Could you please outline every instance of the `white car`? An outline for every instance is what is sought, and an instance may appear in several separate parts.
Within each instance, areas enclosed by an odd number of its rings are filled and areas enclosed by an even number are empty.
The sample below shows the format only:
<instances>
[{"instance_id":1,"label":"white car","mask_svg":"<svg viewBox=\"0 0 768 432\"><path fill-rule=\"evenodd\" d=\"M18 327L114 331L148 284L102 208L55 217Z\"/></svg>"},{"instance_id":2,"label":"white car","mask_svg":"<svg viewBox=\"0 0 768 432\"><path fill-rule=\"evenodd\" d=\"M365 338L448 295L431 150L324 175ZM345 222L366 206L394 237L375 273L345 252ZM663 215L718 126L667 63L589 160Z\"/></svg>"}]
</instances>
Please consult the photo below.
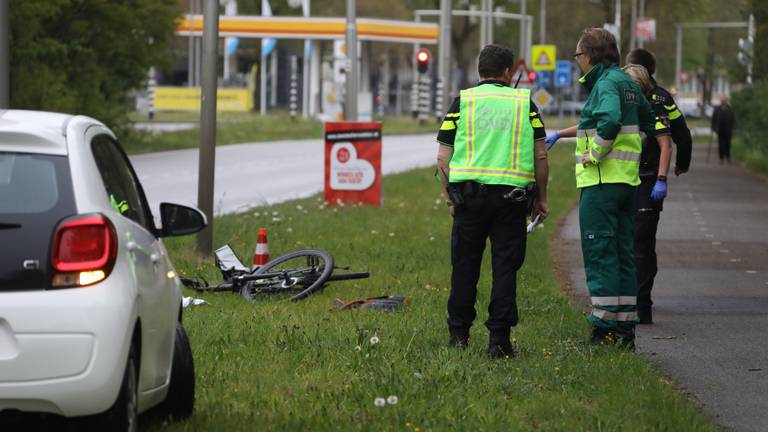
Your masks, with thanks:
<instances>
[{"instance_id":1,"label":"white car","mask_svg":"<svg viewBox=\"0 0 768 432\"><path fill-rule=\"evenodd\" d=\"M114 134L102 123L87 117L43 112L0 110L0 413L39 412L79 418L101 430L137 430L138 414L159 404L173 418L189 417L193 410L195 377L191 350L182 323L182 286L160 238L193 233L205 227L205 217L198 209L167 203L160 204L162 227L157 229L138 178Z\"/></svg>"}]
</instances>

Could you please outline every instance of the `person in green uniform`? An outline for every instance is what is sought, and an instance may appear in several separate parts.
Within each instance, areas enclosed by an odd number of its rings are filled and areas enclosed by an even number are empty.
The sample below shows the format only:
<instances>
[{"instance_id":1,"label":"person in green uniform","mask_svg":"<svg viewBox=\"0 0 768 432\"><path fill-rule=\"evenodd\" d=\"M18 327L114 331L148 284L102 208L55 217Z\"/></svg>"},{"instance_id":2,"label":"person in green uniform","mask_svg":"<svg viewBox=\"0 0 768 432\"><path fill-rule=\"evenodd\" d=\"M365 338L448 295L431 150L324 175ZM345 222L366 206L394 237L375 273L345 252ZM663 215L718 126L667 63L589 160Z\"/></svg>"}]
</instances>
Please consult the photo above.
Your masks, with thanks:
<instances>
[{"instance_id":1,"label":"person in green uniform","mask_svg":"<svg viewBox=\"0 0 768 432\"><path fill-rule=\"evenodd\" d=\"M611 342L634 350L637 293L634 248L635 189L640 184L639 169L642 146L640 132L653 135L655 128L655 115L639 86L618 67L620 57L614 36L604 28L588 28L583 31L573 56L584 74L579 81L590 94L581 112L578 125L551 134L546 141L551 146L561 137L577 137L575 169L576 185L581 191L579 206L579 217L582 250L589 293L592 307L588 319L592 326L592 341L596 343Z\"/></svg>"}]
</instances>

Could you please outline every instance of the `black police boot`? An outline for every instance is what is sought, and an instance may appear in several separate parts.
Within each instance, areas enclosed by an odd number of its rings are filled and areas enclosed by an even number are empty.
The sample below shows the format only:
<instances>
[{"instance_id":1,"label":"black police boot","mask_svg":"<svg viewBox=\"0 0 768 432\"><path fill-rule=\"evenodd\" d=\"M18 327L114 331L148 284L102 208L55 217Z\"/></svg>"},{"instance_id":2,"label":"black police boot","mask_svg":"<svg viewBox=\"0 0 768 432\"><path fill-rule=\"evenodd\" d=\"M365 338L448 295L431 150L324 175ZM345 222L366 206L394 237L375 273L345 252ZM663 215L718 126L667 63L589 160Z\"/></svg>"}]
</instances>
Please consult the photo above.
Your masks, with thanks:
<instances>
[{"instance_id":1,"label":"black police boot","mask_svg":"<svg viewBox=\"0 0 768 432\"><path fill-rule=\"evenodd\" d=\"M614 340L614 344L619 347L631 351L635 351L635 325L619 325L615 330L613 336Z\"/></svg>"},{"instance_id":2,"label":"black police boot","mask_svg":"<svg viewBox=\"0 0 768 432\"><path fill-rule=\"evenodd\" d=\"M503 330L495 330L491 331L489 339L489 344L487 352L488 357L496 359L501 358L510 358L515 357L516 354L510 341L510 329L505 329Z\"/></svg>"},{"instance_id":3,"label":"black police boot","mask_svg":"<svg viewBox=\"0 0 768 432\"><path fill-rule=\"evenodd\" d=\"M597 326L593 326L592 329L590 340L591 343L597 345L610 344L614 343L613 329L602 327Z\"/></svg>"},{"instance_id":4,"label":"black police boot","mask_svg":"<svg viewBox=\"0 0 768 432\"><path fill-rule=\"evenodd\" d=\"M642 324L651 324L653 323L652 316L652 309L649 305L649 307L638 307L637 314L638 312L639 323Z\"/></svg>"},{"instance_id":5,"label":"black police boot","mask_svg":"<svg viewBox=\"0 0 768 432\"><path fill-rule=\"evenodd\" d=\"M450 334L449 341L449 346L453 347L464 348L468 347L469 341L469 328L460 328L450 327L449 330Z\"/></svg>"}]
</instances>

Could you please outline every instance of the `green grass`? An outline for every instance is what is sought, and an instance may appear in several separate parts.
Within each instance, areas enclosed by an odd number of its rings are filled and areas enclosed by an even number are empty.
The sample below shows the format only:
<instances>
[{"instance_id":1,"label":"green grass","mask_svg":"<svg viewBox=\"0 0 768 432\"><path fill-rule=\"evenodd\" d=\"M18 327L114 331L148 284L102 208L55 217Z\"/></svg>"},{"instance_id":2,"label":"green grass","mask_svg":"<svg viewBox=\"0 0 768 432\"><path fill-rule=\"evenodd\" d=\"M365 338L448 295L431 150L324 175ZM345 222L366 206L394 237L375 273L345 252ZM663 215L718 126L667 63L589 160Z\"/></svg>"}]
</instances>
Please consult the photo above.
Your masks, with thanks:
<instances>
[{"instance_id":1,"label":"green grass","mask_svg":"<svg viewBox=\"0 0 768 432\"><path fill-rule=\"evenodd\" d=\"M325 207L318 196L215 219L215 245L230 243L246 261L251 257L258 227L267 227L272 256L308 246L330 250L337 262L371 272L371 279L333 283L326 290L294 304L272 296L250 303L233 294L202 295L210 304L185 310L184 321L193 347L197 376L197 403L193 418L173 424L150 418L149 430L193 431L309 430L500 431L712 431L716 429L697 408L647 361L637 355L609 347L594 347L586 342L588 328L581 308L571 305L559 287L552 268L549 243L556 230L557 222L576 202L570 151L563 146L554 151L550 205L552 213L544 228L530 234L525 267L518 275L518 297L521 320L512 335L521 355L508 361L492 361L483 356L488 334L482 323L487 317L490 279L489 256L485 259L478 295L478 315L468 350L448 349L445 322L450 270L449 247L450 219L430 168L384 178L384 205L380 208L350 206L334 209ZM199 261L194 252L194 237L169 239L168 246L180 273L205 275L209 280L219 280L211 260ZM347 300L386 294L408 295L413 302L397 312L332 310L334 297ZM374 407L375 397L397 396L398 404ZM381 342L372 346L369 339L376 334Z\"/></svg>"},{"instance_id":2,"label":"green grass","mask_svg":"<svg viewBox=\"0 0 768 432\"><path fill-rule=\"evenodd\" d=\"M733 138L732 145L732 158L735 160L743 163L751 169L760 174L768 177L768 154L762 151L761 147L754 146L747 143L741 138ZM713 142L713 152L717 153L717 142ZM715 153L714 157L717 158Z\"/></svg>"},{"instance_id":3,"label":"green grass","mask_svg":"<svg viewBox=\"0 0 768 432\"><path fill-rule=\"evenodd\" d=\"M240 144L238 143L323 138L323 124L317 120L301 119L291 120L287 113L277 112L262 117L257 113L221 113L217 118L217 145ZM138 131L134 131L124 139L123 146L129 154L136 154L152 152L194 148L199 147L199 128L189 130L154 134ZM437 133L438 126L432 122L421 123L410 118L400 117L387 117L382 120L384 134ZM190 112L165 112L157 114L154 123L175 122L199 122L199 113ZM137 115L133 115L132 121L144 121Z\"/></svg>"}]
</instances>

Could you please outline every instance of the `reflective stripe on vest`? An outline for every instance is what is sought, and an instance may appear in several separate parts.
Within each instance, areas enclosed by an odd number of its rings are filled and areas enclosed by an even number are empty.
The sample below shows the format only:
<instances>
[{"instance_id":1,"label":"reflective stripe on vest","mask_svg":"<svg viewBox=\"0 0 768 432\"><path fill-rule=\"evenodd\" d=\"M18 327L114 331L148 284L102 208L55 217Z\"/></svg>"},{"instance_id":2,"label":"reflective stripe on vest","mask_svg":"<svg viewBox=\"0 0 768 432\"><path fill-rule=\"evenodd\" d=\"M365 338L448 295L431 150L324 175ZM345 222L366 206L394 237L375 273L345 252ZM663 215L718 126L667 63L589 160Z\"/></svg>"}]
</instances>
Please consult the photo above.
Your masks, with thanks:
<instances>
[{"instance_id":1,"label":"reflective stripe on vest","mask_svg":"<svg viewBox=\"0 0 768 432\"><path fill-rule=\"evenodd\" d=\"M597 135L596 129L577 129L577 143L575 155L575 167L577 187L582 188L604 183L624 183L632 185L641 184L638 176L642 145L639 128L637 125L622 126L615 140L607 140ZM587 150L596 163L588 163L585 167L582 163L582 157Z\"/></svg>"},{"instance_id":2,"label":"reflective stripe on vest","mask_svg":"<svg viewBox=\"0 0 768 432\"><path fill-rule=\"evenodd\" d=\"M489 84L462 91L460 95L460 113L450 166L449 178L450 182L475 181L485 184L498 184L514 186L525 186L534 180L533 143L533 128L530 121L530 89L515 89Z\"/></svg>"}]
</instances>

